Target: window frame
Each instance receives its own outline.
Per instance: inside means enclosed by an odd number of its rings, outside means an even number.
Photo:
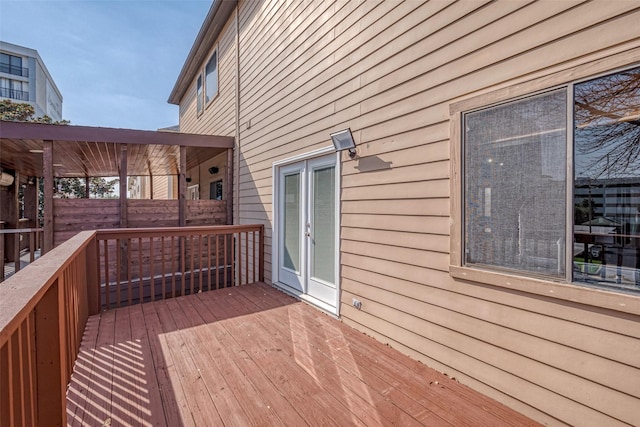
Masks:
[[[640,66],[621,55],[594,63],[582,64],[571,68],[535,78],[516,81],[511,85],[455,102],[450,104],[450,201],[451,215],[450,238],[450,259],[449,272],[452,278],[478,284],[486,285],[573,302],[634,314],[640,314],[640,296],[612,290],[587,286],[572,282],[572,251],[573,231],[569,224],[573,224],[573,163],[574,153],[573,128],[575,127],[573,107],[574,97],[574,86],[579,83]],[[566,258],[565,278],[539,277],[525,272],[507,271],[475,265],[466,265],[464,261],[465,218],[464,133],[464,114],[513,101],[557,89],[567,90],[567,139],[566,180],[567,190],[565,244]]]
[[[203,101],[204,109],[207,109],[210,104],[216,99],[219,93],[220,82],[219,81],[219,67],[218,46],[216,45],[212,52],[209,56],[207,62],[204,64],[202,72],[203,80]],[[212,60],[215,55],[215,65],[216,83],[216,89],[209,99],[207,99],[207,85],[207,67]]]

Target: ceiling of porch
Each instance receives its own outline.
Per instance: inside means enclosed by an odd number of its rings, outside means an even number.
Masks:
[[[17,171],[24,176],[43,176],[43,154],[45,141],[53,141],[53,154],[54,176],[61,177],[107,177],[120,175],[121,147],[127,144],[127,176],[143,175],[175,175],[179,173],[180,157],[180,146],[186,146],[186,160],[188,169],[197,165],[233,147],[235,138],[224,136],[188,134],[178,132],[133,130],[125,129],[9,122],[0,122],[0,169]]]

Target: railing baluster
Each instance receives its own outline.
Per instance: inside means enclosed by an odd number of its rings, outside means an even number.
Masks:
[[[109,267],[110,269],[109,259],[108,240],[103,240],[104,262],[105,286],[104,284],[105,300],[106,308],[110,308],[110,280]]]
[[[116,307],[120,307],[121,303],[121,257],[122,257],[121,250],[121,242],[120,238],[115,240],[116,254],[116,280],[115,284],[116,288]]]
[[[185,284],[186,276],[186,237],[179,237],[180,243],[179,251],[180,249],[181,277],[181,295],[185,295],[186,288],[186,282]]]
[[[132,239],[128,238],[126,245],[127,271],[128,293],[128,305],[132,305],[132,261],[131,257],[132,249],[131,245]]]
[[[143,251],[142,244],[142,237],[138,237],[138,259],[139,265],[138,272],[139,270],[138,285],[138,295],[139,303],[142,303],[144,299],[144,289],[143,284],[144,286],[143,280],[144,276],[143,269],[143,260],[142,255]]]
[[[258,270],[257,266],[258,264],[257,262],[259,254],[258,251],[258,243],[257,245],[258,237],[258,233],[259,232],[255,231],[252,233],[253,243],[253,252],[252,250],[253,256],[253,281],[256,282],[258,281],[258,273],[257,275]]]
[[[29,399],[29,409],[30,417],[33,421],[36,419],[35,384],[35,362],[33,356],[35,349],[35,330],[33,329],[34,325],[35,314],[32,311],[26,319],[27,328],[28,332],[27,337],[27,352],[28,374],[28,390],[30,398]]]
[[[211,282],[211,274],[212,270],[211,267],[212,249],[211,238],[211,234],[207,234],[207,267],[207,290],[211,290],[212,283]]]
[[[198,260],[199,276],[199,291],[203,292],[203,238],[204,236],[202,234],[198,236],[199,250]]]
[[[223,243],[224,248],[223,257],[224,264],[223,262],[224,274],[224,280],[223,287],[227,287],[229,284],[227,273],[228,268],[227,267],[228,263],[227,256],[228,247],[227,242],[229,238],[229,234],[226,234],[222,236],[224,241]]]
[[[174,236],[171,236],[171,252],[172,284],[172,291],[171,296],[175,298],[175,289],[176,283],[175,276],[176,278],[175,272],[176,274],[175,263],[175,240]]]
[[[27,425],[25,412],[27,404],[26,399],[26,395],[25,391],[26,387],[25,383],[24,376],[26,370],[24,357],[23,346],[24,345],[23,340],[25,323],[23,322],[17,331],[17,336],[18,344],[17,342],[18,360],[19,365],[18,368],[19,380],[20,392],[20,403],[21,419],[23,420],[23,424]]]
[[[150,282],[150,287],[151,301],[155,301],[155,290],[154,267],[155,262],[154,255],[154,238],[152,235],[149,239],[149,243],[150,247],[149,254]]]
[[[166,299],[166,281],[165,276],[166,278],[165,259],[165,236],[161,236],[161,275],[162,299]]]
[[[195,259],[194,242],[193,243],[194,236],[190,234],[189,239],[189,251],[190,279],[190,294],[194,294],[194,281],[195,283],[194,274],[194,269],[195,271],[194,264]]]

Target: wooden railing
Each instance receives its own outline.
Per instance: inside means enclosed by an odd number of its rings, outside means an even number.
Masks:
[[[102,230],[97,232],[99,256],[99,273],[101,286],[98,305],[103,309],[117,307],[227,287],[263,281],[263,226],[213,226]]]
[[[21,267],[21,250],[25,245],[28,250],[30,263],[34,261],[38,252],[42,250],[42,246],[43,228],[5,229],[0,228],[0,282],[4,281],[5,263],[5,241],[12,238],[13,244],[12,257],[14,261],[14,272],[20,271]],[[28,246],[21,242],[21,238],[28,235]]]
[[[0,426],[33,425],[61,426],[66,424],[66,388],[80,347],[82,335],[88,316],[109,308],[264,280],[264,227],[258,225],[141,229],[125,229],[81,232],[0,285]]]
[[[26,269],[0,284],[0,426],[37,425],[65,425],[65,391],[78,350],[88,314],[87,293],[89,283],[98,286],[90,277],[91,271],[95,277],[95,259],[90,256],[95,250],[95,238],[93,232],[83,232],[37,260]]]

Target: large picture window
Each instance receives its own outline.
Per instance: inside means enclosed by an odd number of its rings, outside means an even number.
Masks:
[[[470,112],[463,114],[464,162],[464,252],[462,260],[465,265],[565,280],[597,287],[640,292],[640,67]]]

